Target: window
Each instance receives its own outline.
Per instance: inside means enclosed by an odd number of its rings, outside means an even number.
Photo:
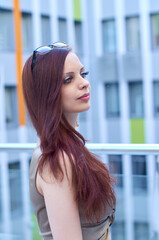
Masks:
[[[75,21],[74,25],[75,23],[75,45],[76,51],[78,55],[83,55],[83,39],[82,35],[83,37],[82,30],[82,23],[79,21]]]
[[[16,162],[10,163],[9,164],[9,178],[10,190],[11,208],[11,213],[12,217],[19,216],[21,216],[22,212],[22,190],[21,177],[20,164],[17,160]]]
[[[42,40],[42,45],[49,45],[51,42],[51,30],[50,21],[50,17],[48,16],[41,16],[41,24],[42,30],[41,28]]]
[[[67,24],[66,19],[60,18],[59,18],[58,24],[59,30],[59,38],[60,40],[59,41],[67,43],[68,42],[67,31]]]
[[[5,103],[6,121],[7,126],[16,126],[18,123],[18,117],[17,102],[17,98],[16,87],[14,86],[6,86],[5,89]]]
[[[127,45],[127,50],[130,51],[136,51],[140,49],[140,32],[139,17],[128,17],[130,18],[126,18],[126,29]]]
[[[159,91],[159,81],[154,81],[153,84],[153,90],[154,104],[154,113],[155,117],[159,117],[159,93],[158,95]]]
[[[146,174],[147,176],[146,163],[146,157],[141,155],[137,156],[138,155],[133,155],[132,158],[132,166],[133,182],[133,189],[135,193],[137,192],[141,192],[141,190],[146,190],[147,188],[147,178]]]
[[[32,51],[33,47],[33,32],[32,25],[33,27],[32,20],[32,15],[28,13],[22,13],[22,26],[23,42],[23,47],[24,51]]]
[[[129,107],[130,113],[130,117],[133,118],[140,118],[144,117],[144,113],[143,100],[143,85],[141,81],[139,82],[130,82],[129,85],[129,101],[130,109]]]
[[[122,178],[123,171],[122,160],[122,156],[120,155],[109,155],[109,156],[110,172],[116,175],[117,179],[117,186],[119,187],[123,187],[123,176]]]
[[[159,13],[157,14],[152,14],[151,16],[151,20],[152,36],[152,47],[154,48],[158,48],[159,46]]]
[[[102,23],[102,27],[103,43],[103,50],[104,54],[108,53],[112,53],[116,52],[116,33],[115,24],[115,20],[103,20]]]
[[[119,222],[115,221],[111,227],[111,231],[112,239],[119,240],[124,240],[126,239],[125,234],[125,223],[121,221],[122,222]]]
[[[120,116],[119,101],[119,88],[118,83],[106,83],[105,86],[106,103],[106,114],[108,118],[111,117],[118,117]]]
[[[134,231],[135,229],[134,233],[135,233],[134,239],[141,240],[149,240],[149,227],[148,223],[136,222],[134,224]]]
[[[13,17],[13,13],[10,11],[0,9],[0,50],[14,50],[14,32]]]

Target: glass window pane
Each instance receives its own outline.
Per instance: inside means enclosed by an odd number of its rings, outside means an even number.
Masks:
[[[148,223],[147,223],[138,222],[134,223],[135,236],[134,236],[136,240],[147,240],[151,239],[149,237],[149,227]]]
[[[110,172],[114,174],[115,174],[115,175],[117,179],[117,186],[119,187],[123,187],[123,175],[122,177],[123,172],[122,157],[121,155],[109,155],[108,158],[109,156],[109,160]]]
[[[144,117],[144,113],[143,100],[143,86],[142,82],[130,82],[129,85],[129,99],[130,109],[129,107],[130,111],[130,117],[133,118],[137,118]]]
[[[135,51],[140,49],[140,32],[139,17],[130,17],[132,18],[127,18],[126,21],[126,28],[127,44],[127,50],[130,51]]]
[[[159,115],[159,81],[154,81],[153,84],[153,90],[154,104],[154,114],[157,118]]]
[[[14,32],[13,17],[13,13],[10,11],[0,9],[0,50],[14,50]]]
[[[59,41],[67,43],[68,42],[67,31],[67,24],[66,19],[60,18],[59,19],[58,23],[59,29]]]
[[[23,42],[23,47],[24,51],[32,51],[33,47],[33,32],[32,25],[33,27],[32,20],[32,15],[27,13],[22,13],[22,26]]]
[[[126,239],[125,234],[125,223],[123,222],[117,222],[115,221],[111,227],[111,231],[112,239],[119,240],[124,240]]]
[[[76,51],[79,56],[83,55],[83,39],[82,35],[83,37],[82,28],[82,23],[79,21],[75,21],[74,25],[75,23],[75,47]]]
[[[17,160],[16,162],[10,163],[9,164],[9,179],[10,191],[11,209],[11,215],[14,219],[15,216],[21,216],[22,212],[22,195],[21,188],[22,190],[21,181],[21,177],[20,164]]]
[[[48,16],[41,16],[41,24],[42,30],[41,28],[42,40],[42,45],[49,45],[51,42],[51,30],[50,21],[50,17]]]
[[[142,190],[146,190],[147,188],[147,172],[146,161],[146,157],[141,155],[133,155],[132,158],[132,166],[133,182],[133,191],[136,192],[140,192]]]
[[[146,175],[146,157],[141,155],[138,156],[134,155],[132,157],[132,166],[133,164],[132,168],[133,174],[138,175]]]
[[[106,102],[106,113],[107,117],[119,117],[120,115],[120,111],[119,107],[120,109],[119,102],[119,90],[118,83],[106,83],[105,86]]]
[[[102,27],[103,43],[103,52],[106,53],[112,53],[116,52],[116,35],[115,24],[115,20],[103,20],[102,23]]]
[[[152,34],[152,47],[154,48],[159,47],[159,14],[153,14],[152,16],[151,14],[151,18]]]
[[[17,99],[16,87],[12,86],[6,86],[5,89],[5,108],[6,118],[6,122],[7,126],[16,126],[18,123],[17,105],[17,103],[16,99]]]

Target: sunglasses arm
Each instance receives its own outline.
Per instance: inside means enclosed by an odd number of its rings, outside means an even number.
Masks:
[[[31,70],[33,70],[35,62],[35,59],[36,51],[33,52],[31,67]]]

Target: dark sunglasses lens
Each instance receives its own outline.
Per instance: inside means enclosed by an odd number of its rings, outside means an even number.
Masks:
[[[48,46],[44,46],[39,48],[35,51],[42,54],[49,52],[52,48]]]
[[[48,53],[51,49],[56,48],[66,48],[70,47],[65,43],[61,42],[56,42],[51,45],[46,46],[42,46],[38,48],[35,50],[34,49],[32,61],[31,67],[32,71],[35,63],[36,52],[37,53],[38,53],[42,55]]]

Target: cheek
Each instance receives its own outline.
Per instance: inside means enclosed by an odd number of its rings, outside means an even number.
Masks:
[[[68,93],[70,92],[63,92],[62,95],[62,101],[65,105],[66,103],[71,101],[71,94]]]
[[[74,104],[73,99],[71,93],[71,91],[63,91],[62,94],[62,103],[63,111],[69,111],[72,107]]]

